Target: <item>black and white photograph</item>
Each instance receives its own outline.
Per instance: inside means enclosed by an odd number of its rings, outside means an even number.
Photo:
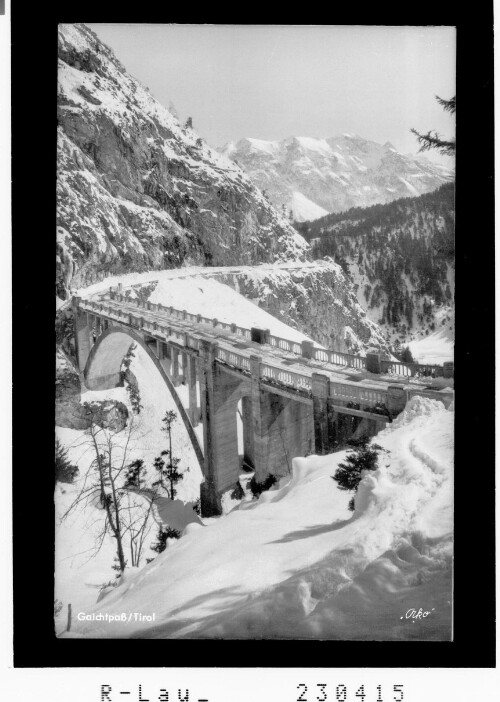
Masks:
[[[452,26],[297,26],[116,24],[61,24],[58,29],[57,126],[57,196],[54,627],[58,638],[117,639],[291,639],[353,641],[453,641],[455,218],[456,29]]]
[[[25,8],[7,1],[0,19],[0,298],[3,303],[0,384],[5,399],[0,424],[3,463],[7,469],[0,505],[2,577],[0,697],[8,702],[173,702],[415,702],[439,700],[497,702],[500,683],[496,663],[495,532],[495,254],[493,74],[493,15],[488,3],[466,10],[420,7],[348,14],[332,9],[323,24],[313,13],[249,16],[211,12],[210,23],[186,8],[138,9],[68,5]]]

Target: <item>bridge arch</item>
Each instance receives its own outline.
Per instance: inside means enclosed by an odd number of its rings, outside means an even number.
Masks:
[[[158,358],[146,343],[141,335],[132,329],[123,327],[108,327],[98,338],[90,351],[83,374],[87,388],[91,390],[103,390],[119,386],[121,382],[120,370],[123,359],[133,341],[144,350],[153,363],[174,400],[176,406],[186,429],[200,465],[203,471],[204,459],[203,452],[196,434],[187,413],[175,388]]]

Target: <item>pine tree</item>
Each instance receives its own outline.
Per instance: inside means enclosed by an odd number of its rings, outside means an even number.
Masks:
[[[143,475],[144,469],[145,471],[143,459],[138,459],[129,464],[128,470],[125,481],[124,488],[128,488],[142,489],[144,481]]]
[[[377,444],[370,444],[371,439],[368,436],[358,440],[352,440],[349,442],[353,448],[349,449],[348,454],[344,462],[339,463],[337,470],[332,478],[338,483],[339,489],[347,491],[356,492],[363,476],[363,471],[372,471],[378,469],[378,454],[383,448]],[[350,511],[355,511],[354,496],[350,500],[348,507]]]
[[[129,396],[130,403],[135,414],[139,414],[143,407],[140,401],[141,400],[138,386],[135,377],[130,370],[132,360],[135,356],[134,351],[136,347],[136,343],[132,343],[122,361],[120,371],[120,380],[125,386]]]
[[[407,363],[415,363],[415,360],[412,355],[410,348],[407,346],[403,348],[403,349],[400,356],[402,362]]]
[[[79,472],[79,470],[77,466],[71,463],[68,457],[68,452],[59,441],[56,437],[55,442],[55,480],[61,482],[68,483],[72,483]]]
[[[162,553],[166,549],[167,545],[167,539],[171,538],[180,539],[180,532],[174,528],[167,526],[162,526],[160,525],[158,530],[157,539],[155,543],[151,545],[151,549],[157,553]]]
[[[442,155],[454,155],[456,146],[455,139],[449,140],[442,139],[437,132],[430,131],[426,134],[419,133],[416,129],[412,128],[411,131],[415,134],[420,145],[419,151],[428,151],[432,149],[437,149]],[[445,100],[436,95],[436,99],[445,111],[455,114],[456,110],[456,97],[454,96],[449,100]]]
[[[178,482],[183,479],[183,475],[178,469],[180,459],[173,457],[172,446],[172,428],[177,418],[177,414],[173,411],[167,411],[162,421],[165,425],[161,429],[168,435],[169,448],[161,452],[160,456],[156,457],[154,461],[154,466],[158,473],[158,478],[152,485],[157,488],[160,486],[170,493],[170,499],[174,500],[176,493],[175,487]]]

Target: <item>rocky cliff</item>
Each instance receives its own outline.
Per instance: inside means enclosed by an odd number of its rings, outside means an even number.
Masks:
[[[260,268],[217,274],[217,279],[233,288],[245,297],[251,300],[280,320],[301,331],[328,348],[347,353],[363,353],[369,346],[387,351],[388,347],[378,325],[369,320],[365,311],[357,301],[352,285],[347,279],[339,265],[330,260],[319,262],[314,266],[293,269],[279,268],[272,270]]]
[[[196,133],[189,122],[184,126],[126,71],[111,51],[85,25],[60,25],[59,33],[58,104],[57,261],[57,295],[66,300],[70,288],[90,284],[103,274],[176,267],[188,262],[206,265],[226,265],[306,259],[309,249],[307,243],[273,207],[238,166],[209,147]]]
[[[89,429],[93,421],[102,428],[110,429],[114,432],[119,432],[126,426],[129,414],[126,405],[122,402],[110,399],[104,400],[93,400],[86,406],[82,404],[82,388],[79,374],[74,366],[62,349],[58,347],[56,354],[55,401],[55,424],[60,427],[64,427],[79,430]]]

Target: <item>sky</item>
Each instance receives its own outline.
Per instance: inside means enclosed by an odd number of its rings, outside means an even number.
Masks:
[[[214,147],[245,137],[280,140],[292,135],[325,138],[348,132],[382,143],[389,141],[402,153],[415,153],[419,150],[411,127],[423,132],[434,130],[447,137],[454,135],[454,119],[439,106],[434,95],[448,99],[455,94],[455,27],[326,26],[121,24],[88,24],[112,50],[128,71],[164,105],[174,104],[181,120],[192,116],[194,129]],[[429,151],[428,156],[439,159],[437,154]]]

